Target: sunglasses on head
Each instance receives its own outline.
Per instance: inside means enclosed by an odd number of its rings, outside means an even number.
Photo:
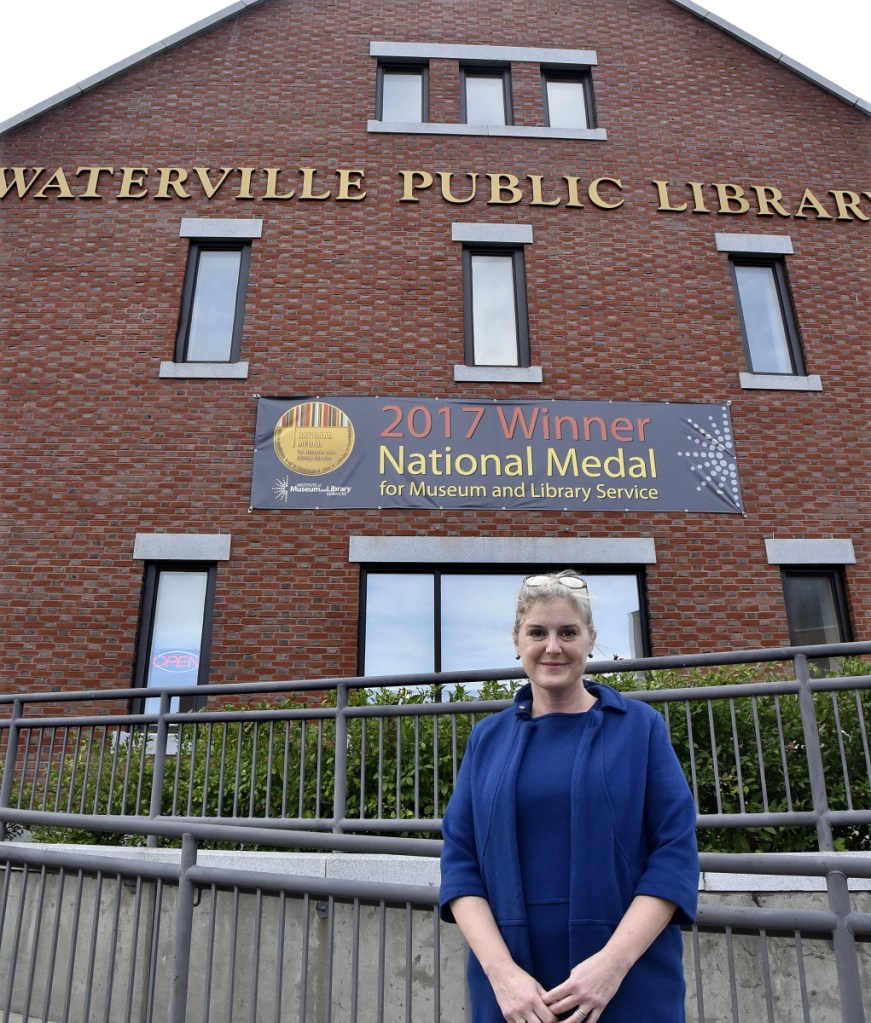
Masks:
[[[577,576],[569,575],[558,577],[546,575],[533,575],[524,580],[524,585],[533,587],[545,585],[555,582],[570,589],[583,590],[588,590],[586,581]]]

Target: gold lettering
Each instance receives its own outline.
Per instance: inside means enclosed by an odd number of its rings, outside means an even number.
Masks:
[[[43,172],[45,168],[41,167],[37,167],[33,168],[33,173],[29,181],[25,177],[26,168],[22,167],[16,167],[8,168],[13,173],[12,182],[8,181],[6,175],[7,168],[0,168],[0,199],[4,198],[14,185],[18,194],[19,198],[23,198],[37,179]]]
[[[785,210],[781,204],[783,196],[780,189],[772,186],[758,185],[752,185],[753,190],[756,192],[759,209],[758,215],[763,216],[769,216],[773,215],[769,207],[770,207],[782,217],[790,217],[789,211]]]
[[[303,176],[303,181],[302,190],[299,195],[299,200],[312,200],[321,201],[329,199],[331,195],[330,191],[315,195],[312,190],[313,189],[314,177],[317,172],[317,168],[305,167],[299,169]]]
[[[833,219],[810,189],[805,189],[795,214],[795,218],[806,218],[807,214],[804,211],[806,207],[811,207],[816,211],[817,219]]]
[[[339,201],[359,201],[365,198],[367,193],[362,190],[364,171],[340,168],[336,171],[339,176],[339,190],[335,200]],[[356,189],[358,194],[350,194],[350,189]]]
[[[194,167],[193,169],[199,180],[206,198],[211,199],[226,180],[229,174],[233,171],[233,167],[221,167],[221,175],[216,184],[212,183],[208,173],[209,168],[201,167]]]
[[[518,186],[520,181],[514,174],[497,173],[485,175],[490,179],[491,186],[489,204],[515,204],[523,198],[522,193]],[[504,193],[508,193],[508,198],[503,198]]]
[[[160,184],[154,199],[170,199],[169,188],[173,189],[178,197],[184,199],[190,198],[189,194],[182,186],[188,177],[188,172],[182,168],[176,167],[160,167]]]
[[[148,168],[144,167],[121,167],[122,177],[121,183],[117,197],[119,199],[139,199],[147,196],[147,189],[143,180],[148,172]],[[141,188],[141,192],[135,193],[131,190],[135,187]]]
[[[85,173],[89,175],[86,190],[78,196],[82,199],[100,199],[101,197],[97,190],[99,183],[99,178],[101,173],[114,174],[114,167],[107,167],[96,166],[92,167],[79,167],[75,173],[77,177]]]
[[[48,197],[45,194],[46,190],[55,188],[58,192],[57,199],[71,199],[75,198],[69,187],[63,168],[57,168],[57,169],[39,191],[34,194],[34,198],[40,199]]]
[[[471,190],[467,197],[463,198],[458,198],[453,195],[451,184],[451,180],[453,177],[453,172],[437,172],[441,185],[441,194],[443,199],[448,202],[455,204],[464,204],[470,202],[475,198],[477,185],[478,173],[469,173],[465,176],[471,180]]]
[[[838,213],[836,220],[850,220],[854,219],[850,214],[850,210],[855,214],[855,219],[869,221],[869,216],[859,209],[859,204],[861,200],[861,196],[855,192],[847,190],[830,190],[830,194],[834,197]]]
[[[687,209],[688,204],[685,202],[678,206],[672,205],[668,193],[668,189],[669,181],[655,180],[653,182],[657,189],[659,202],[658,211],[671,212],[681,212]]]
[[[719,213],[728,214],[745,214],[750,208],[749,201],[744,198],[744,190],[741,186],[729,183],[714,183],[714,187],[717,191],[719,199]],[[732,202],[738,203],[737,208],[730,207]]]
[[[588,195],[592,203],[596,206],[603,209],[616,209],[623,205],[626,199],[622,198],[615,202],[609,202],[600,196],[599,192],[599,188],[602,183],[609,183],[615,186],[617,189],[622,191],[622,183],[620,179],[607,177],[599,177],[590,183],[588,190]]]
[[[558,197],[550,200],[544,200],[542,192],[542,182],[543,176],[536,174],[526,175],[532,184],[532,198],[529,205],[546,206],[558,206],[561,201]]]
[[[564,179],[567,183],[567,187],[569,198],[566,204],[567,207],[576,208],[584,208],[579,196],[579,183],[580,179],[576,176],[563,175]]]
[[[433,185],[433,176],[429,173],[425,171],[400,170],[399,173],[402,178],[404,183],[403,194],[399,201],[404,202],[419,202],[419,198],[413,195],[415,188],[427,189]]]
[[[278,177],[281,172],[281,168],[272,168],[265,168],[267,181],[265,194],[261,197],[265,200],[288,200],[293,198],[295,194],[293,188],[284,194],[277,194]]]
[[[252,179],[256,168],[252,167],[242,167],[238,168],[241,178],[239,188],[235,197],[236,200],[252,200],[254,197],[252,193]]]
[[[697,182],[688,182],[693,194],[694,205],[692,211],[694,213],[709,214],[711,211],[706,207],[702,191],[703,183]]]

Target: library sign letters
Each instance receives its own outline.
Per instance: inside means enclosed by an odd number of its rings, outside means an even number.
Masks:
[[[680,182],[659,178],[644,182],[630,181],[614,174],[552,175],[429,169],[399,169],[385,177],[369,175],[361,168],[276,167],[134,166],[93,165],[64,167],[30,166],[0,167],[0,200],[67,201],[75,200],[162,201],[215,198],[252,202],[358,203],[370,196],[394,198],[397,203],[412,204],[435,200],[459,207],[474,202],[495,206],[524,206],[583,210],[589,208],[611,211],[642,202],[663,213],[686,213],[868,222],[871,218],[871,190],[821,186],[786,189],[773,182]]]
[[[743,512],[728,405],[558,400],[548,402],[376,397],[259,398],[250,507],[264,509],[333,508],[416,508],[688,511],[730,513]]]

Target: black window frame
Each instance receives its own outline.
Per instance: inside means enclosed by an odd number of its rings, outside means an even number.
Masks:
[[[240,361],[245,307],[247,299],[252,245],[250,239],[203,239],[191,238],[189,247],[175,349],[175,362],[186,364],[230,364]],[[208,251],[232,251],[241,253],[232,332],[228,359],[193,360],[188,357],[188,350],[194,299],[199,278],[201,253]]]
[[[639,656],[651,656],[651,644],[646,570],[643,564],[627,565],[598,564],[590,565],[555,563],[459,563],[447,565],[422,562],[360,564],[360,575],[357,660],[357,675],[363,678],[366,660],[367,586],[369,575],[430,574],[433,578],[434,593],[433,614],[433,647],[435,672],[441,672],[442,659],[440,638],[441,620],[441,579],[447,575],[524,576],[570,569],[578,572],[581,576],[618,575],[632,576],[636,579],[639,602],[639,634],[643,652]],[[510,642],[510,629],[513,622],[506,624],[506,643]],[[595,622],[595,605],[593,611]]]
[[[394,73],[406,74],[413,73],[421,75],[421,96],[422,106],[420,122],[407,122],[411,123],[427,123],[429,118],[429,63],[425,61],[413,61],[385,60],[378,60],[376,87],[376,119],[383,122],[384,75]]]
[[[462,262],[463,270],[464,351],[465,365],[470,367],[527,368],[531,366],[527,286],[523,245],[503,245],[483,243],[468,243],[463,245]],[[517,330],[516,340],[518,360],[516,364],[501,364],[480,363],[475,360],[475,346],[473,312],[473,279],[472,258],[477,255],[511,257],[513,274],[515,311]]]
[[[578,68],[570,69],[563,67],[555,67],[542,64],[540,68],[541,74],[542,100],[545,125],[552,128],[551,124],[547,86],[549,81],[559,81],[578,82],[582,86],[586,124],[579,130],[589,130],[597,127],[596,113],[591,72],[590,68]]]
[[[514,119],[511,80],[511,65],[480,65],[460,64],[461,104],[461,115],[462,123],[468,124],[478,122],[469,122],[467,114],[467,98],[466,83],[468,77],[501,77],[502,83],[504,114],[504,125],[509,126],[514,124]]]
[[[156,560],[146,562],[144,569],[132,686],[148,694],[148,676],[149,658],[154,632],[156,606],[160,577],[163,572],[207,572],[203,616],[203,624],[196,684],[192,687],[193,691],[208,683],[210,666],[214,608],[217,579],[217,563],[204,561]],[[180,711],[199,709],[206,704],[206,697],[199,697],[194,694],[178,698]],[[131,701],[131,713],[144,713],[147,696]]]
[[[790,599],[789,583],[791,579],[824,578],[829,581],[840,635],[841,639],[827,642],[851,642],[853,637],[843,566],[832,565],[822,566],[790,565],[781,567],[781,577],[790,644],[794,646],[810,644],[799,641],[796,636],[794,616]]]
[[[798,324],[795,313],[785,261],[782,257],[735,254],[730,256],[730,270],[743,338],[746,358],[748,367],[751,372],[765,375],[792,376],[804,376],[807,372]],[[771,270],[775,286],[775,291],[786,338],[791,367],[790,372],[780,372],[754,367],[749,333],[736,270],[739,266],[765,267]]]

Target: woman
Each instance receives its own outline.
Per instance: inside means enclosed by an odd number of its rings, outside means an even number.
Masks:
[[[693,799],[669,741],[663,718],[652,708],[582,676],[596,636],[586,583],[573,571],[527,577],[520,590],[513,633],[516,652],[530,681],[517,692],[512,708],[484,720],[472,731],[453,794],[444,815],[441,890],[441,918],[458,923],[470,947],[468,974],[474,1023],[553,1023],[560,1018],[579,1023],[679,1023],[685,1019],[680,923],[693,921],[697,905],[698,867]]]

